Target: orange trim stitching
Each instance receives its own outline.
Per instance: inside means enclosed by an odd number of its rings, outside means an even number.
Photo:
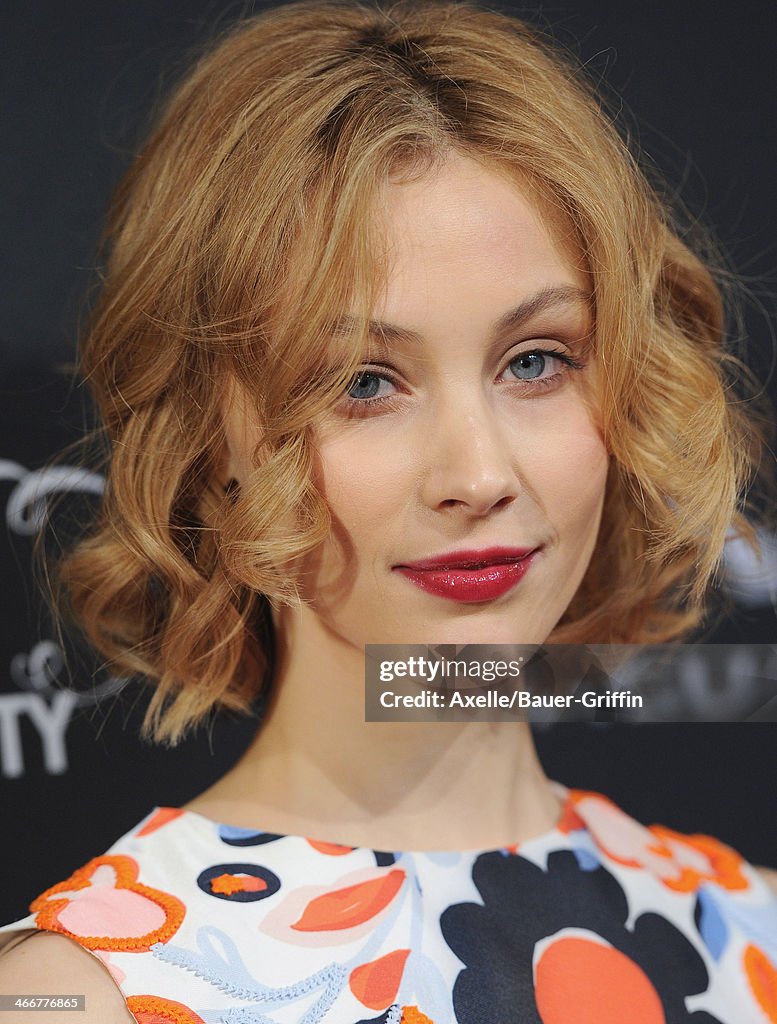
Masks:
[[[192,1010],[179,1002],[152,995],[129,996],[126,1001],[128,1009],[135,1015],[149,1013],[162,1017],[174,1024],[205,1024],[202,1018]]]
[[[36,926],[42,930],[57,931],[73,938],[86,948],[135,952],[146,952],[155,942],[167,942],[178,929],[185,915],[185,905],[174,895],[136,882],[139,867],[134,859],[125,855],[104,855],[92,859],[85,865],[77,870],[67,879],[51,887],[35,899],[30,906],[30,911],[36,913]],[[100,866],[109,866],[114,870],[116,877],[115,889],[129,889],[157,904],[165,912],[165,922],[157,929],[139,937],[82,936],[67,929],[58,920],[59,913],[72,901],[68,899],[49,899],[59,893],[72,890],[81,890],[90,887],[92,876]]]

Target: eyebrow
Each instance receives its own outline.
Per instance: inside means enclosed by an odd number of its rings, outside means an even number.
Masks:
[[[562,306],[584,305],[590,310],[591,296],[586,290],[572,285],[559,285],[545,287],[509,310],[491,325],[491,334],[496,337],[521,327],[539,314],[555,307]],[[382,342],[400,344],[420,344],[423,340],[422,334],[409,329],[381,321],[369,320],[367,324],[367,330],[370,335]],[[358,328],[359,321],[349,314],[343,314],[336,319],[334,329],[336,334],[347,334]]]

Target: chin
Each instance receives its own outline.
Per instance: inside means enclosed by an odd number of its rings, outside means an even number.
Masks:
[[[543,623],[522,621],[520,613],[513,612],[508,616],[502,616],[469,614],[443,624],[439,622],[429,624],[425,629],[417,622],[410,624],[401,639],[384,641],[388,643],[420,643],[434,646],[440,644],[467,645],[471,644],[494,645],[538,645],[545,642],[553,627],[554,622]]]

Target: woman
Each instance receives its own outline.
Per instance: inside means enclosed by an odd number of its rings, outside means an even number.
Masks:
[[[269,701],[258,737],[233,771],[182,809],[156,808],[135,830],[33,902],[31,917],[6,928],[0,978],[15,991],[85,992],[87,1020],[304,1022],[651,1021],[737,1022],[774,1019],[777,906],[763,877],[716,840],[640,826],[599,795],[562,789],[543,776],[525,723],[365,723],[363,679],[365,643],[655,642],[683,637],[698,623],[729,525],[748,532],[740,507],[759,443],[729,391],[720,296],[710,273],[681,239],[577,72],[516,20],[466,4],[372,7],[296,2],[239,25],[182,83],[120,190],[112,216],[107,281],[81,356],[111,447],[102,521],[60,566],[63,594],[112,669],[157,681],[145,726],[159,740],[173,742],[215,708],[246,708],[263,685]]]

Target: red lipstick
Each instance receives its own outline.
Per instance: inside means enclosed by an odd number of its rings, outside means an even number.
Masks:
[[[489,549],[458,551],[442,554],[411,563],[395,565],[395,569],[420,588],[434,595],[465,603],[490,601],[507,592],[521,580],[532,563],[532,556],[540,549],[494,547]]]

